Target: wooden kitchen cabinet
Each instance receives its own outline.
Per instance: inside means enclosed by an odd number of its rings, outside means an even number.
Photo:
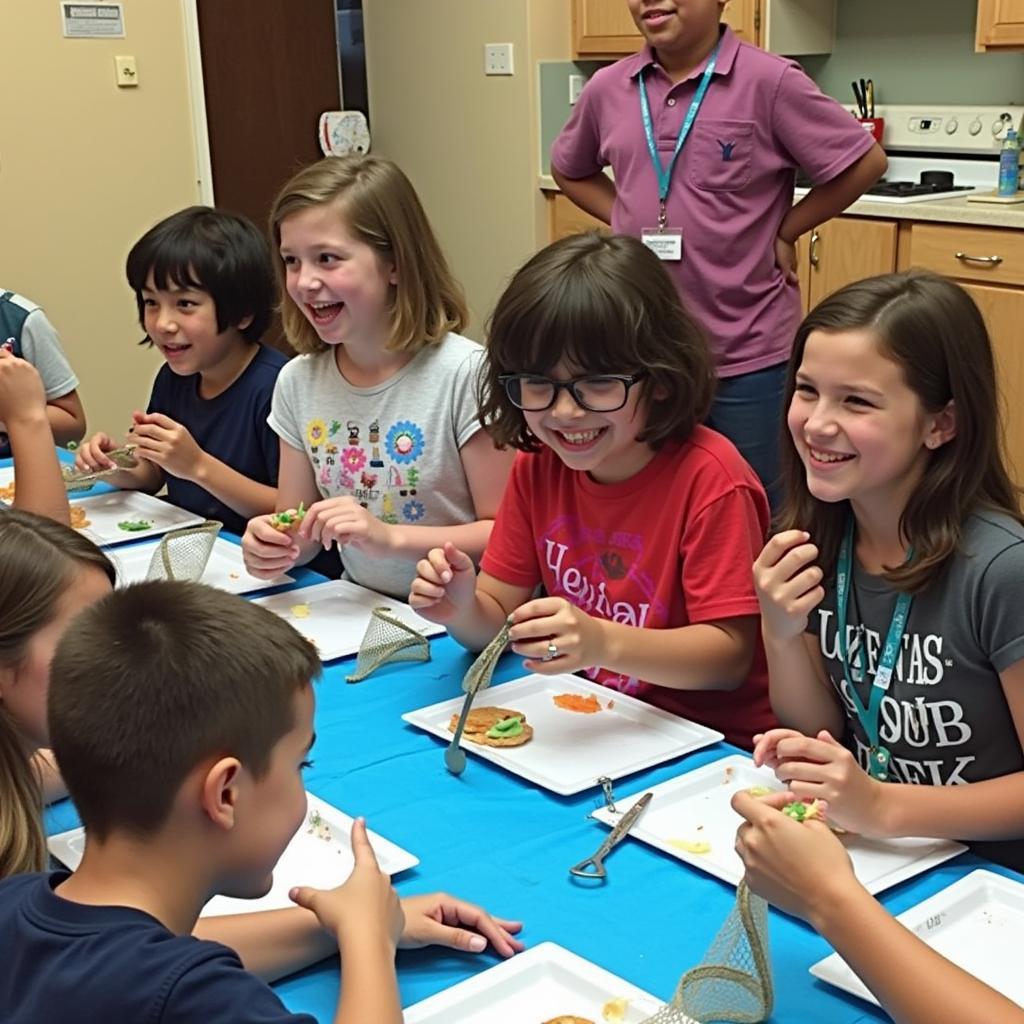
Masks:
[[[797,245],[798,272],[803,308],[805,313],[822,299],[849,283],[896,269],[897,249],[897,223],[893,221],[841,216],[832,219],[799,239]]]
[[[794,55],[832,52],[835,34],[836,0],[729,0],[721,19],[730,26],[740,39],[779,53]],[[625,0],[572,0],[573,54],[581,58],[617,58],[637,52],[643,39],[634,24]]]
[[[1024,484],[1024,347],[1021,343],[1021,326],[1024,322],[1024,233],[1014,230],[954,224],[917,223],[913,223],[910,235],[909,265],[935,271],[955,279],[971,294],[985,318],[995,354],[1000,395],[1000,412],[1003,418],[1005,451],[1017,484]]]
[[[1024,49],[1024,0],[979,0],[978,7],[976,46],[977,51]]]
[[[600,57],[622,57],[636,52],[642,44],[642,36],[636,28],[625,0],[573,0],[573,51],[576,56],[589,58]],[[759,17],[761,0],[729,0],[722,19],[729,24],[741,39],[759,44]]]

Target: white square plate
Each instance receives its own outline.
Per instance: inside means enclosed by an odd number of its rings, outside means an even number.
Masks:
[[[654,799],[629,833],[634,837],[736,886],[742,877],[744,868],[734,849],[735,835],[741,819],[729,805],[734,791],[758,786],[779,790],[783,788],[769,768],[755,768],[751,759],[743,755],[731,755],[650,788]],[[850,835],[841,837],[852,861],[857,878],[873,895],[947,860],[967,849],[963,845],[947,840],[925,838],[873,839]],[[642,793],[616,800],[617,814],[610,814],[605,807],[592,813],[593,818],[613,826]],[[690,852],[676,843],[708,843],[711,849],[705,853]]]
[[[486,689],[477,695],[473,706],[498,706],[522,712],[535,733],[524,746],[497,748],[462,740],[463,749],[558,794],[569,795],[594,787],[601,776],[617,779],[719,741],[723,734],[572,674],[549,676],[535,674]],[[464,700],[462,696],[402,715],[405,721],[449,742],[452,735],[448,727],[452,715],[460,712]],[[553,697],[566,693],[596,696],[603,710],[589,714],[568,711],[554,705]]]
[[[1024,974],[1021,970],[1020,944],[1024,929],[1024,884],[979,868],[898,916],[901,923],[939,953],[1019,1005],[1024,1006]],[[835,953],[813,965],[809,972],[821,980],[878,1005],[875,998],[839,955]]]
[[[220,896],[213,897],[203,908],[202,916],[218,916],[284,908],[294,905],[287,896],[290,889],[298,885],[327,889],[341,885],[352,872],[354,861],[350,843],[352,818],[313,795],[307,793],[308,807],[307,819],[285,849],[274,870],[272,888],[266,895],[257,899],[242,899]],[[391,876],[419,864],[418,858],[370,830],[368,836],[382,870]],[[48,848],[53,856],[72,870],[77,869],[84,850],[85,832],[82,827],[49,837]],[[329,838],[321,837],[309,822],[315,811],[319,814]]]
[[[347,581],[336,580],[297,589],[254,600],[288,621],[292,626],[315,644],[323,662],[357,653],[361,644],[374,608],[384,606],[396,617],[428,637],[445,633],[444,627],[430,622],[415,613],[408,605]],[[307,614],[296,616],[296,608]]]
[[[160,535],[172,530],[202,523],[203,518],[143,492],[124,490],[77,499],[71,494],[72,504],[85,510],[90,525],[79,531],[99,546],[110,546]],[[145,530],[124,531],[117,524],[124,521],[146,521],[151,525]]]
[[[249,574],[244,565],[241,547],[221,537],[217,537],[201,580],[204,584],[237,594],[242,594],[295,581],[291,575],[283,574],[270,580],[263,580]],[[116,566],[119,587],[146,579],[152,557],[160,544],[159,540],[119,548],[107,553]]]
[[[536,1024],[560,1016],[577,1016],[603,1024],[602,1008],[607,1001],[625,998],[627,1002],[623,1024],[639,1024],[659,1009],[662,1003],[651,995],[592,963],[551,942],[545,942],[524,951],[511,958],[404,1010],[404,1024]]]

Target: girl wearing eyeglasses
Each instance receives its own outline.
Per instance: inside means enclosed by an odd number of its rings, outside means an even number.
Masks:
[[[659,259],[635,238],[592,233],[562,239],[539,252],[518,271],[492,314],[479,413],[497,442],[519,450],[478,574],[469,555],[447,542],[418,563],[409,603],[471,650],[481,650],[511,616],[510,643],[529,671],[549,674],[580,671],[607,686],[723,731],[729,741],[750,749],[753,735],[772,719],[750,565],[762,547],[769,520],[767,499],[756,476],[727,439],[702,425],[714,392],[714,370],[702,331],[683,307]],[[532,597],[540,584],[546,596]]]

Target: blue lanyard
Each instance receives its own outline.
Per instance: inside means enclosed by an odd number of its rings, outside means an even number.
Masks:
[[[853,566],[854,521],[851,516],[840,547],[837,571],[838,642],[843,670],[849,693],[869,742],[871,757],[869,771],[872,776],[883,780],[888,777],[889,752],[879,744],[879,719],[881,699],[888,690],[899,653],[912,601],[912,595],[904,592],[899,594],[887,634],[885,644],[872,684],[867,708],[858,695],[850,674],[850,660],[847,643],[847,609]],[[864,642],[862,637],[857,660],[859,669],[862,665],[866,676],[866,659],[862,654]],[[912,548],[907,557],[909,562],[913,555]]]
[[[720,41],[712,52],[692,102],[680,130],[674,151],[666,168],[662,166],[655,138],[644,77],[646,68],[639,72],[639,87],[642,115],[647,144],[658,181],[659,195],[659,227],[664,227],[665,219],[665,208],[672,175],[677,158],[686,141],[707,91],[716,65],[720,46]]]

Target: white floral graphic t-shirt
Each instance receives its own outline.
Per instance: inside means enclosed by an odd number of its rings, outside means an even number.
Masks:
[[[403,369],[383,383],[363,389],[352,386],[337,369],[334,351],[297,357],[284,367],[278,378],[268,422],[285,443],[306,452],[314,468],[318,488],[323,498],[350,495],[385,523],[445,526],[475,521],[476,515],[459,450],[478,431],[476,385],[484,354],[480,345],[459,335],[449,333],[440,345],[421,350]],[[352,548],[342,547],[340,553],[346,579],[405,600],[419,556],[409,560],[374,558]]]

